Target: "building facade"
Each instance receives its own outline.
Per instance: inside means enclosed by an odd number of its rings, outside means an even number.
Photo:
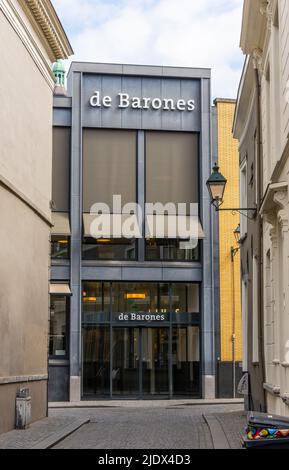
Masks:
[[[247,311],[249,327],[248,332],[248,367],[251,371],[251,386],[256,389],[262,385],[263,391],[262,400],[253,400],[254,409],[267,408],[269,412],[289,416],[289,407],[288,344],[289,338],[288,309],[288,173],[288,144],[289,108],[288,85],[289,76],[288,59],[289,54],[288,25],[289,6],[286,0],[273,1],[244,2],[244,9],[241,45],[243,52],[248,55],[239,94],[239,111],[236,116],[236,134],[244,145],[247,138],[248,158],[252,162],[247,179],[249,186],[243,188],[242,197],[246,200],[246,190],[251,192],[250,180],[255,194],[255,204],[257,208],[256,220],[248,222],[248,231],[255,232],[251,243],[252,277]],[[250,87],[254,90],[250,101],[246,103],[246,95]],[[254,135],[250,134],[250,121],[258,131]],[[257,288],[260,295],[255,294]],[[252,390],[253,395],[258,395]]]
[[[149,398],[183,396],[215,398],[216,369],[215,342],[215,308],[213,235],[215,228],[206,183],[212,168],[210,82],[210,71],[205,69],[73,63],[68,75],[68,94],[54,97],[53,230],[52,238],[51,307],[49,400],[54,401],[126,397]],[[167,215],[164,230],[160,230],[158,213],[146,205],[150,204],[185,204],[185,213],[177,218],[179,228],[188,218],[188,207],[193,203],[198,212],[196,242],[171,235]],[[126,222],[132,215],[132,204],[138,203],[136,215],[139,232],[129,239],[126,235]],[[97,203],[103,203],[103,225],[99,227],[93,207]],[[121,195],[121,204],[116,204],[113,196]]]
[[[219,263],[219,295],[220,299],[219,318],[217,332],[217,382],[218,386],[217,395],[221,398],[232,398],[237,396],[237,387],[242,375],[242,329],[241,304],[240,257],[240,249],[237,236],[239,232],[240,216],[239,212],[221,211],[219,215],[219,235],[218,239]],[[233,137],[232,132],[236,101],[227,99],[215,99],[213,113],[213,121],[216,132],[217,159],[220,170],[228,180],[225,199],[222,208],[232,208],[239,207],[239,163],[238,142]]]
[[[32,421],[47,415],[47,389],[48,367],[47,342],[49,306],[49,281],[51,212],[50,207],[51,191],[52,143],[52,102],[55,83],[51,68],[54,61],[59,58],[66,58],[73,52],[50,1],[20,1],[0,0],[0,45],[1,67],[0,90],[1,101],[0,114],[0,207],[1,220],[0,229],[0,379],[0,433],[13,429],[15,425],[15,406],[16,394],[21,387],[29,388],[32,399]]]

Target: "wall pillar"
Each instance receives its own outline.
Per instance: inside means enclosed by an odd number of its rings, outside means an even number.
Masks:
[[[82,133],[81,110],[81,99],[82,77],[80,73],[73,73],[72,107],[71,156],[71,205],[70,210],[71,232],[71,289],[72,293],[70,315],[70,401],[80,401],[81,397],[81,291],[81,258],[82,236],[82,196],[81,192],[82,184]]]
[[[213,220],[212,209],[206,183],[211,173],[212,165],[211,142],[209,136],[211,136],[211,99],[210,80],[202,79],[202,123],[200,147],[201,177],[201,216],[206,237],[203,243],[203,284],[202,307],[202,394],[204,399],[212,399],[216,397],[216,358],[215,335],[214,280],[213,269],[214,248],[213,241]]]

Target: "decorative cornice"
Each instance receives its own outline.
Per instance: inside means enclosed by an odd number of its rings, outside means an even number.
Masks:
[[[262,15],[266,16],[267,20],[267,27],[269,31],[271,31],[273,22],[273,1],[271,0],[262,0],[261,3],[260,7],[260,11]]]
[[[262,63],[263,61],[263,51],[259,48],[255,48],[252,53],[253,63],[254,68],[258,70],[262,73],[263,71]]]
[[[271,183],[268,187],[265,194],[260,211],[260,214],[269,218],[269,214],[275,214],[281,210],[285,210],[285,209],[288,204],[288,182],[280,182],[278,183]]]
[[[32,14],[34,18],[41,30],[54,55],[55,60],[58,59],[66,59],[73,54],[73,51],[62,26],[52,5],[50,0],[20,0],[20,2],[24,8],[28,8]]]
[[[284,393],[281,397],[282,401],[288,406],[289,406],[289,393]]]
[[[273,200],[276,205],[282,210],[284,210],[286,207],[288,203],[288,189],[284,190],[284,189],[277,191],[274,193]]]
[[[280,386],[273,385],[268,383],[264,383],[263,386],[264,390],[265,390],[269,393],[275,396],[280,396]]]

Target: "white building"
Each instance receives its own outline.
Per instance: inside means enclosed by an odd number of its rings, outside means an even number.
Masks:
[[[244,5],[241,45],[242,50],[248,57],[240,86],[238,104],[235,120],[235,135],[240,141],[240,160],[243,172],[245,164],[247,184],[242,186],[242,205],[246,204],[251,207],[253,187],[256,195],[255,202],[259,214],[255,221],[249,221],[246,236],[252,231],[251,238],[244,243],[250,246],[250,254],[260,268],[253,274],[248,271],[249,290],[253,291],[251,296],[244,293],[247,288],[243,272],[243,307],[244,321],[248,323],[248,368],[252,385],[256,387],[256,373],[261,375],[267,408],[269,412],[289,416],[289,246],[289,202],[288,197],[289,165],[289,0],[250,1],[245,0]],[[254,120],[258,129],[258,122],[261,131],[250,136],[251,114],[255,104],[257,108]],[[254,234],[258,228],[259,221],[260,255],[255,256]],[[246,147],[251,153],[243,153]],[[250,98],[249,88],[254,91]],[[253,399],[253,408],[257,407]]]

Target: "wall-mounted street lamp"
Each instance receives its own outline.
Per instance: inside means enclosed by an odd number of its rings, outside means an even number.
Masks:
[[[254,219],[257,214],[256,208],[220,208],[224,202],[224,196],[225,190],[227,183],[227,179],[219,172],[219,168],[217,164],[214,165],[213,171],[210,177],[207,182],[207,186],[211,199],[211,203],[215,208],[217,212],[222,211],[238,212],[239,213],[250,219]],[[252,212],[254,214],[251,216],[247,215],[248,212]]]
[[[239,223],[238,225],[234,232],[234,236],[237,243],[238,244],[240,243],[241,237],[241,228]]]
[[[234,231],[234,236],[237,243],[238,244],[240,244],[241,235],[240,223]],[[234,258],[236,255],[240,250],[240,245],[237,248],[231,247],[231,257],[233,263],[234,259]]]

